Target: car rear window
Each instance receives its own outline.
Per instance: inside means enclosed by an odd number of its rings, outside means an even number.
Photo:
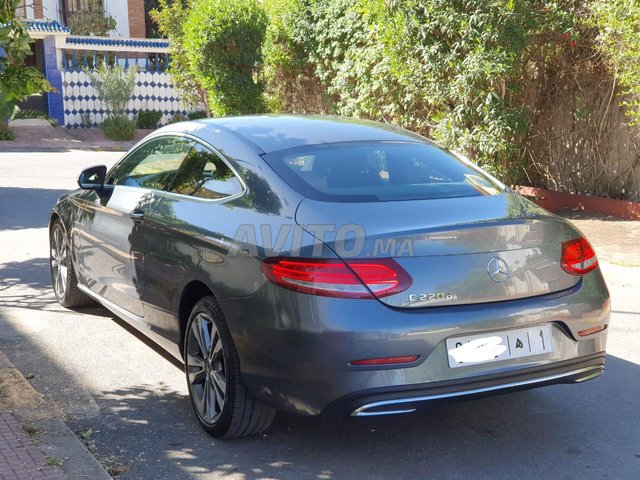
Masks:
[[[319,200],[348,202],[435,199],[499,194],[504,189],[487,176],[446,152],[432,145],[424,143],[362,143],[333,144],[298,148],[269,154],[264,157],[282,178],[304,196]]]

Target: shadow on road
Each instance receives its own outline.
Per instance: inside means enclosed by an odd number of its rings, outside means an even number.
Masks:
[[[49,213],[60,196],[68,192],[68,190],[23,188],[7,187],[0,187],[0,230],[14,230],[28,228],[39,228],[48,226]]]
[[[39,308],[51,304],[53,297],[49,272],[49,258],[34,258],[30,260],[0,264],[0,306],[30,308]]]
[[[155,474],[169,478],[182,478],[209,474],[213,478],[237,478],[245,480],[276,479],[380,479],[425,478],[432,472],[438,472],[435,478],[557,478],[559,465],[566,474],[563,478],[594,478],[606,472],[614,478],[635,478],[630,474],[640,468],[640,435],[635,428],[626,439],[618,437],[626,423],[634,418],[637,427],[637,400],[640,396],[640,366],[609,356],[606,376],[579,386],[559,386],[489,398],[432,406],[414,415],[365,419],[337,418],[305,418],[279,414],[273,426],[263,436],[224,442],[212,439],[200,431],[190,411],[187,397],[157,385],[143,385],[106,392],[97,400],[109,413],[101,421],[99,428],[121,433],[117,448],[132,454],[144,452],[133,465],[130,478],[145,477],[145,461],[162,463],[162,469]],[[142,428],[152,440],[141,444],[139,434],[131,444],[127,433]],[[615,445],[616,463],[611,460],[606,444]],[[98,433],[95,438],[99,446],[110,453],[110,446],[102,444]],[[600,398],[598,402],[584,402],[585,398]]]

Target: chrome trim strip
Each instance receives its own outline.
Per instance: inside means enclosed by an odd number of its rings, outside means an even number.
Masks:
[[[600,369],[589,375],[580,378],[575,380],[574,383],[581,383],[588,380],[595,378],[603,374],[604,373],[604,369],[603,365]]]
[[[355,417],[374,416],[405,413],[411,413],[415,411],[415,408],[409,409],[381,411],[379,412],[366,412],[367,409],[410,403],[458,397],[494,391],[547,382],[588,372],[595,370],[593,373],[575,381],[577,383],[591,379],[601,375],[604,371],[604,366],[591,366],[572,371],[549,376],[505,384],[449,393],[399,399],[375,402],[361,406],[353,411],[350,415]]]
[[[109,310],[126,320],[139,325],[145,329],[149,329],[148,325],[143,318],[136,315],[97,294],[84,285],[78,283],[78,289],[95,300]]]

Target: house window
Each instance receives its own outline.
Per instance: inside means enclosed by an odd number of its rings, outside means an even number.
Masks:
[[[66,25],[77,20],[77,17],[87,17],[95,14],[100,15],[104,14],[104,8],[102,0],[60,0],[61,15],[63,20]]]
[[[92,35],[103,36],[115,28],[116,24],[115,20],[110,16],[105,14],[105,10],[103,0],[59,0],[60,10],[59,18],[61,18],[64,24],[71,29],[71,34],[86,35]]]

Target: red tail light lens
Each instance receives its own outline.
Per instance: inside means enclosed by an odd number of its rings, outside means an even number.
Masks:
[[[604,324],[606,325],[602,325],[595,327],[583,330],[581,330],[577,332],[579,336],[586,336],[594,334],[602,331],[606,329],[608,325]]]
[[[350,361],[349,365],[360,366],[383,365],[410,363],[415,362],[419,357],[419,355],[412,355],[408,356],[390,357],[374,358]]]
[[[590,244],[584,237],[562,242],[561,266],[567,273],[575,275],[583,275],[595,269],[598,265],[598,261],[595,252]]]
[[[352,260],[303,259],[274,257],[266,260],[261,264],[261,268],[267,279],[275,284],[288,289],[310,294],[325,296],[348,298],[379,298],[395,294],[403,291],[410,287],[412,282],[409,276],[399,264],[392,259]]]

